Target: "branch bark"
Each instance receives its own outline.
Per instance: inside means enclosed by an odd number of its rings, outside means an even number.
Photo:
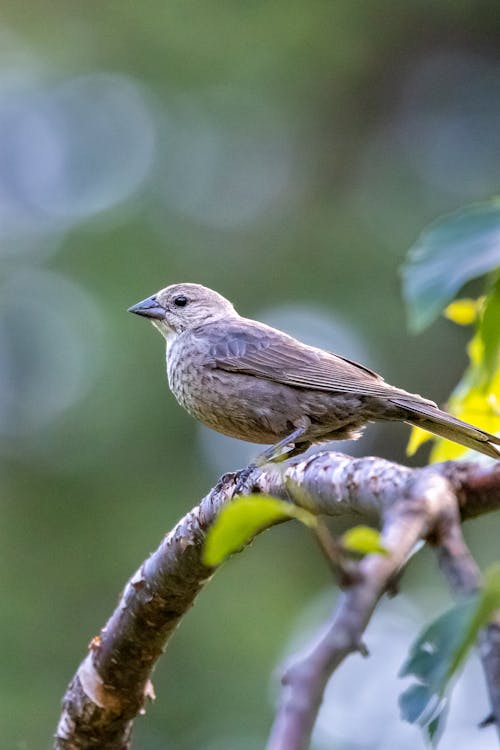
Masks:
[[[360,577],[343,593],[328,631],[307,657],[286,673],[283,695],[268,747],[272,750],[306,748],[327,679],[349,652],[362,648],[361,637],[375,606],[420,539],[431,538],[438,547],[441,565],[452,586],[459,594],[480,585],[475,565],[457,541],[461,536],[459,522],[500,508],[500,466],[450,462],[421,469],[412,469],[376,458],[355,459],[337,453],[320,453],[284,466],[270,465],[253,473],[251,489],[295,502],[316,514],[339,515],[354,513],[379,521],[389,557],[369,556],[360,561]],[[129,579],[118,605],[100,634],[92,640],[89,650],[66,691],[54,747],[58,750],[127,750],[130,746],[133,721],[153,694],[150,678],[152,669],[194,599],[215,571],[202,565],[201,554],[206,532],[221,507],[232,500],[238,475],[230,474],[223,476],[215,488],[170,531],[157,549]],[[483,632],[480,650],[486,670],[494,716],[500,717],[500,626],[496,622]]]

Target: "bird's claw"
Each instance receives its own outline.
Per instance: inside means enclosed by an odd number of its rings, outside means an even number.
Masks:
[[[252,477],[257,468],[256,464],[250,464],[247,468],[240,470],[236,476],[236,483],[233,492],[233,496],[240,495],[247,495],[252,493],[254,486],[252,479]]]
[[[224,492],[228,490],[231,484],[238,476],[238,472],[227,472],[218,478],[213,490],[217,493]]]

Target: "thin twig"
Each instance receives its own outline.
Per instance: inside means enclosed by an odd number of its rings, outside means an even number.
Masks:
[[[416,543],[430,532],[434,524],[438,510],[436,500],[447,482],[436,475],[429,474],[412,485],[408,494],[397,501],[385,515],[382,527],[381,540],[389,555],[369,555],[359,563],[359,579],[342,595],[326,632],[304,657],[287,669],[283,678],[283,691],[266,750],[306,750],[321,703],[326,685],[332,674],[349,654],[360,649],[363,633],[379,600],[410,555]]]
[[[452,592],[458,598],[464,598],[477,592],[482,587],[482,579],[480,571],[463,537],[458,508],[453,496],[443,494],[441,519],[436,529],[436,543],[439,563]],[[497,613],[492,622],[479,633],[478,640],[479,653],[485,675],[492,710],[490,718],[496,725],[498,735],[500,740],[500,613]]]

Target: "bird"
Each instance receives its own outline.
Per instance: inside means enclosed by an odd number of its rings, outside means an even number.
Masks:
[[[210,428],[231,437],[270,446],[255,459],[254,466],[298,455],[314,444],[359,437],[367,423],[378,421],[403,421],[494,458],[500,457],[500,438],[442,411],[433,401],[393,386],[372,370],[348,358],[307,344],[271,326],[239,315],[231,302],[215,291],[196,283],[176,283],[168,286],[129,308],[129,312],[148,318],[166,340],[166,366],[169,386],[180,405],[191,415]]]

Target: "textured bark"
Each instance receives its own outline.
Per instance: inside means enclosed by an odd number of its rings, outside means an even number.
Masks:
[[[480,576],[461,536],[460,521],[500,508],[500,466],[450,462],[421,469],[411,469],[376,458],[354,459],[339,453],[321,453],[283,466],[271,465],[255,471],[247,485],[249,490],[266,492],[306,507],[315,514],[340,515],[355,513],[378,521],[389,556],[368,556],[359,563],[359,575],[343,593],[326,634],[311,650],[310,655],[291,668],[284,677],[284,689],[269,745],[272,750],[306,748],[325,686],[332,672],[351,651],[362,649],[361,636],[377,603],[408,558],[416,542],[429,539],[437,549],[441,566],[454,592],[460,596],[480,587]],[[145,561],[127,583],[117,607],[100,634],[91,641],[89,651],[67,689],[55,741],[56,750],[83,750],[90,747],[105,750],[125,750],[130,747],[133,718],[144,710],[145,701],[153,696],[150,674],[178,624],[214,571],[205,567],[200,560],[206,532],[221,507],[232,500],[238,475],[229,474],[167,534],[156,551]],[[494,715],[500,717],[500,624],[494,623],[481,634],[480,646]]]

